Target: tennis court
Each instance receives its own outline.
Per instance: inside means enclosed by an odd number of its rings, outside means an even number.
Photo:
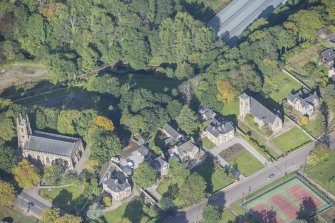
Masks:
[[[266,222],[277,223],[288,223],[293,221],[296,219],[307,219],[318,213],[328,209],[331,205],[329,201],[320,194],[306,182],[302,179],[296,176],[262,193],[246,201],[243,207],[260,223]]]

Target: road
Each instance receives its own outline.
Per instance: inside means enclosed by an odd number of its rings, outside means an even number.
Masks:
[[[224,39],[225,42],[230,45],[234,45],[236,42],[238,36],[250,25],[256,20],[261,17],[266,17],[270,15],[274,9],[282,5],[284,0],[234,0],[223,9],[207,23],[207,25],[217,31],[217,37],[220,39]]]
[[[51,207],[51,204],[45,201],[38,195],[36,197],[35,193],[34,193],[29,190],[30,191],[22,191],[20,195],[19,194],[16,200],[15,199],[14,205],[24,210],[26,214],[30,214],[38,218],[40,218],[41,215],[44,210]]]
[[[286,157],[274,163],[269,164],[264,168],[256,173],[246,178],[241,179],[240,181],[227,187],[220,191],[214,194],[208,199],[208,203],[217,205],[221,208],[227,207],[234,202],[242,198],[250,193],[263,187],[268,184],[273,180],[279,179],[285,175],[285,172],[290,173],[298,170],[301,166],[305,164],[305,161],[308,155],[313,148],[315,143],[310,143],[304,147],[287,155]],[[190,207],[184,212],[178,213],[175,217],[164,220],[162,223],[196,223],[201,220],[202,212],[203,208],[207,205],[207,200],[200,203]],[[274,178],[270,181],[267,177],[271,174],[274,174]]]

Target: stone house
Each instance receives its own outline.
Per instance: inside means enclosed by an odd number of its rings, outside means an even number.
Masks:
[[[290,93],[287,99],[288,104],[295,110],[299,112],[303,115],[307,115],[311,118],[315,113],[320,103],[320,99],[317,95],[316,92],[312,93],[308,90],[304,88],[302,88],[302,89],[295,93],[294,94]]]
[[[332,48],[330,48],[325,50],[320,53],[320,59],[323,64],[329,69],[332,69],[334,66],[335,54],[335,50]]]
[[[175,142],[183,138],[184,136],[176,130],[171,126],[169,124],[165,124],[162,129],[161,129],[164,134],[165,134],[167,138],[168,137],[169,140],[167,141],[171,141]]]
[[[198,109],[198,113],[199,111],[200,118],[202,121],[206,121],[212,119],[216,116],[216,113],[203,104],[200,104],[199,108]]]
[[[177,160],[181,162],[185,162],[196,159],[200,156],[200,149],[194,144],[193,140],[189,140],[185,142],[181,142],[174,146],[170,149],[169,150],[170,157],[176,158]]]
[[[252,115],[254,119],[254,120],[258,125],[261,128],[268,126],[269,126],[272,131],[274,132],[280,130],[283,126],[283,119],[281,118],[281,114],[278,110],[278,112],[274,112],[270,110],[253,97],[248,95],[244,93],[239,97],[240,103],[240,117],[244,119],[248,114]]]
[[[110,169],[108,174],[107,174],[103,180],[102,184],[103,190],[110,194],[115,201],[120,201],[128,197],[132,194],[132,189],[130,183],[129,183],[127,178],[122,172],[112,169]]]
[[[162,156],[158,156],[149,148],[143,145],[142,145],[127,158],[132,161],[134,163],[135,169],[137,168],[139,164],[144,162],[151,166],[152,167],[157,170],[157,171],[160,176],[164,176],[168,174],[169,170],[169,163],[165,161],[165,160]]]
[[[207,138],[215,144],[218,145],[223,143],[231,139],[235,136],[235,129],[232,123],[231,122],[223,121],[219,121],[218,119],[214,119],[206,129],[205,128],[204,134]]]
[[[17,119],[17,128],[18,146],[22,151],[23,157],[42,164],[42,165],[49,166],[57,164],[62,166],[68,170],[74,170],[75,166],[80,160],[84,151],[84,147],[81,139],[67,136],[37,131],[32,132],[28,116],[24,118],[20,115]]]

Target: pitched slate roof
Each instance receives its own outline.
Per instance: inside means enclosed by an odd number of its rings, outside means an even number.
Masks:
[[[182,154],[194,151],[195,150],[199,150],[199,148],[191,141],[193,140],[189,140],[189,141],[183,143],[177,146],[178,152],[180,154]]]
[[[131,187],[127,180],[126,176],[120,172],[118,171],[113,171],[109,179],[105,182],[106,186],[112,191],[114,192],[118,192],[123,191]]]
[[[320,57],[324,59],[326,61],[330,61],[335,59],[335,53],[334,49],[330,48],[328,49],[327,49],[323,51],[320,53]]]
[[[312,106],[317,102],[319,101],[319,97],[316,94],[316,93],[313,94],[308,90],[304,88],[294,94],[290,93],[289,97],[288,95],[288,100],[293,102],[294,104],[296,101],[300,101],[301,105],[306,108],[310,106]]]
[[[250,98],[250,113],[258,119],[263,121],[266,124],[273,124],[276,119],[277,118],[281,118],[276,113],[270,110],[262,104],[257,100],[251,96],[248,95],[244,93],[240,96],[243,99]]]
[[[157,169],[160,170],[168,163],[161,157],[157,157],[156,159],[151,162],[151,166],[152,166]]]
[[[24,149],[27,149],[41,152],[50,153],[58,155],[66,156],[70,157],[72,153],[76,146],[76,143],[80,141],[80,139],[61,135],[41,132],[37,131],[35,131],[29,138],[29,139]]]
[[[203,119],[207,120],[215,117],[216,113],[203,104],[201,104],[198,109],[199,113],[202,115]]]
[[[232,131],[234,131],[234,127],[231,122],[221,122],[216,119],[214,119],[206,129],[205,131],[209,133],[215,137],[219,137],[217,136],[222,135]]]
[[[168,124],[165,124],[162,130],[163,130],[164,133],[169,137],[175,140],[176,140],[182,137],[183,136],[172,127]]]
[[[150,151],[146,146],[143,145],[141,146],[136,150],[143,156],[146,157],[150,152]]]

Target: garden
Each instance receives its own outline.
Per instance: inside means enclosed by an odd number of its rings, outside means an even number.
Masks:
[[[220,156],[230,164],[238,171],[245,176],[248,176],[256,172],[264,167],[262,163],[259,161],[241,145],[240,144],[236,144],[231,147],[227,149],[226,149],[220,153]]]
[[[273,139],[273,144],[282,150],[283,153],[289,152],[294,150],[306,144],[312,140],[302,131],[297,127],[295,127],[290,130],[284,133]]]

